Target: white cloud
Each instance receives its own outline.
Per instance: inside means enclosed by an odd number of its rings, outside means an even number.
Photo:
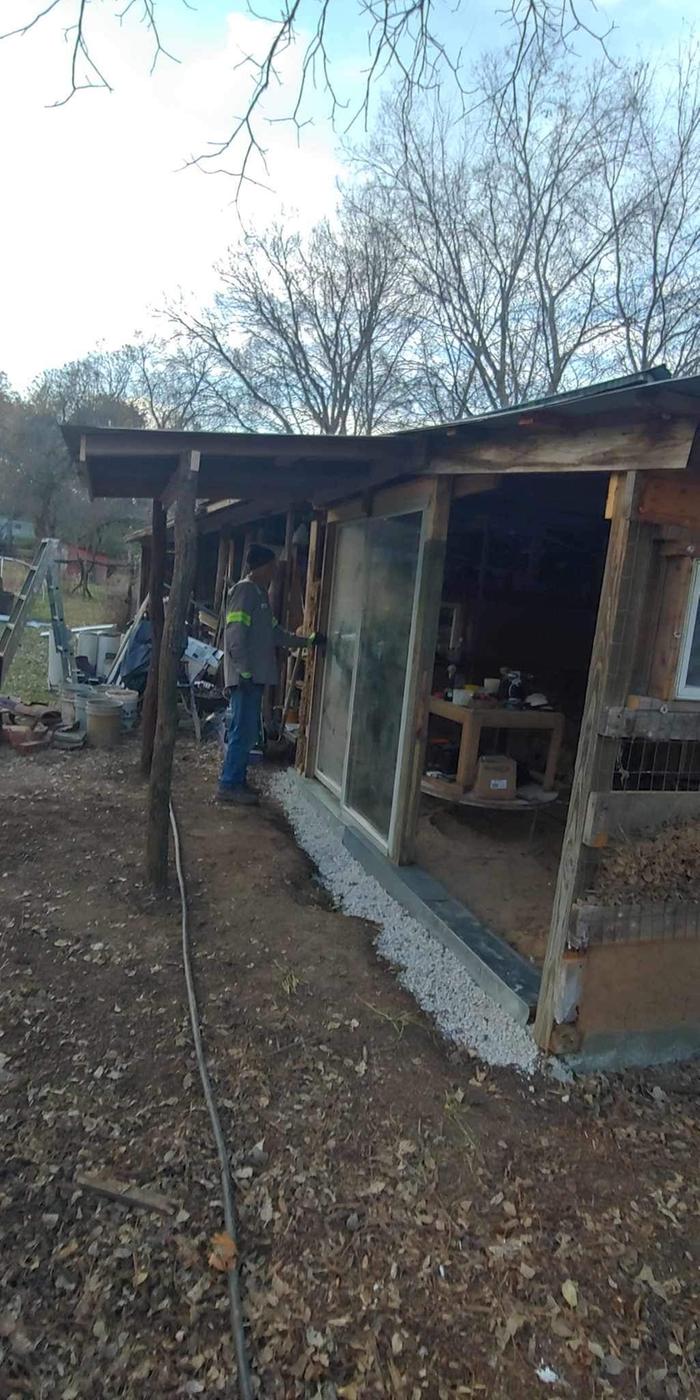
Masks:
[[[148,35],[133,28],[109,32],[109,76],[115,91],[82,92],[64,107],[47,108],[46,103],[65,93],[64,40],[55,26],[38,27],[31,37],[0,43],[0,187],[4,193],[0,245],[3,290],[0,320],[0,365],[19,386],[43,368],[85,353],[99,341],[115,346],[149,323],[149,310],[180,287],[200,298],[208,295],[214,284],[212,265],[239,232],[233,180],[182,167],[187,158],[230,130],[231,114],[242,105],[242,75],[234,69],[242,51],[261,44],[261,29],[254,21],[229,12],[223,44],[214,39],[179,52],[179,66],[162,59],[150,78]],[[270,192],[247,189],[242,206],[243,215],[256,222],[278,216],[283,207],[298,209],[303,221],[316,219],[333,205],[339,168],[328,128],[308,128],[300,147],[290,126],[269,127]],[[297,60],[292,53],[286,59],[291,71]]]

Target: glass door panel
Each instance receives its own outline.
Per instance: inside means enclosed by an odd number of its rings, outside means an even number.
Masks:
[[[324,666],[316,763],[316,772],[337,792],[341,791],[345,759],[350,705],[364,588],[365,520],[338,526],[333,567],[333,578],[327,628],[327,643]]]
[[[352,707],[352,716],[343,801],[348,808],[366,821],[384,841],[389,835],[406,684],[406,676],[421,539],[422,511],[365,521],[364,596]]]

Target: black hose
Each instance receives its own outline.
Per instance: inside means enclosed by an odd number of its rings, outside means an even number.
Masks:
[[[181,901],[182,921],[182,954],[195,1052],[204,1094],[219,1158],[226,1230],[236,1246],[236,1254],[227,1272],[231,1323],[241,1400],[253,1400],[253,1389],[244,1331],[238,1258],[238,1246],[234,1191],[227,1148],[205,1058],[199,1022],[199,1012],[192,968],[186,885],[183,870],[180,837],[172,801],[169,806],[170,822],[173,835],[176,869]]]

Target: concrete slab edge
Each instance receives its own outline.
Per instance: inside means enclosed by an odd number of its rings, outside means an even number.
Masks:
[[[467,907],[451,897],[443,886],[420,867],[396,867],[360,833],[341,817],[334,796],[317,782],[300,777],[299,782],[310,801],[320,807],[349,852],[393,899],[446,947],[456,955],[482,990],[519,1025],[529,1024],[536,1007],[540,981],[539,971],[479,922]]]
[[[581,1049],[574,1054],[560,1057],[560,1062],[576,1074],[595,1072],[613,1072],[628,1068],[640,1068],[700,1058],[700,1025],[647,1032],[620,1031],[593,1035],[585,1040]]]

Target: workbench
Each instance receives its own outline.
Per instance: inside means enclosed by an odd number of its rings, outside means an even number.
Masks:
[[[429,713],[459,724],[462,729],[459,750],[456,782],[439,779],[424,778],[422,786],[425,792],[457,802],[473,787],[476,777],[482,729],[499,730],[550,731],[550,738],[542,791],[553,791],[556,771],[564,730],[564,716],[561,712],[527,709],[517,710],[498,705],[457,705],[433,695],[429,705]]]

